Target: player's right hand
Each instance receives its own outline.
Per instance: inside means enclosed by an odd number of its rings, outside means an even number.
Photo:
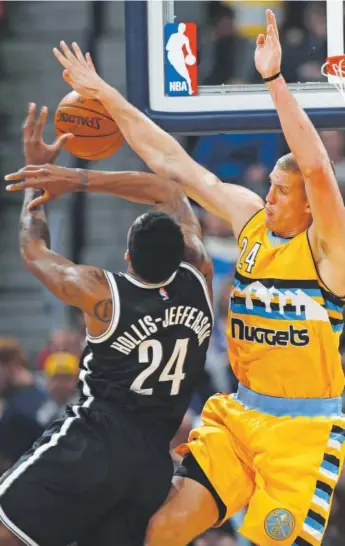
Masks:
[[[57,138],[53,144],[47,144],[43,139],[43,134],[48,114],[48,108],[43,105],[37,120],[36,117],[37,108],[35,103],[29,103],[28,110],[28,114],[23,126],[24,157],[27,165],[39,165],[54,162],[63,146],[65,142],[73,137],[72,133],[65,134]]]
[[[5,176],[5,181],[20,181],[16,183],[7,185],[6,190],[11,192],[24,190],[30,188],[39,189],[43,190],[43,194],[29,203],[27,209],[30,210],[37,206],[54,200],[64,194],[83,190],[81,182],[81,177],[78,169],[71,169],[50,164],[45,165],[28,165],[14,173],[9,174]]]
[[[96,72],[90,53],[83,54],[77,43],[73,42],[72,47],[73,51],[69,48],[65,42],[61,40],[60,45],[61,51],[56,48],[53,49],[53,53],[64,69],[63,73],[63,77],[68,84],[81,95],[86,98],[96,98],[99,92],[106,83]]]

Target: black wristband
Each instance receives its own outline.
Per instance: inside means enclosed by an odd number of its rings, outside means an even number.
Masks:
[[[281,72],[280,72],[276,73],[276,74],[272,76],[267,78],[263,78],[264,83],[265,82],[269,82],[274,80],[278,78],[281,74]]]

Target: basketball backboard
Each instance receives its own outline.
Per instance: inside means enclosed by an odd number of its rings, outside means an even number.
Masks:
[[[321,66],[327,56],[344,54],[344,37],[343,32],[344,8],[342,0],[328,0],[324,2],[269,1],[265,2],[241,1],[213,2],[222,5],[219,15],[212,14],[213,5],[201,0],[187,1],[161,0],[125,1],[126,19],[127,91],[128,99],[169,132],[185,134],[220,133],[255,131],[280,131],[280,125],[270,96],[256,73],[254,65],[255,31],[263,28],[266,7],[272,7],[276,12],[278,21],[286,25],[286,6],[293,5],[293,13],[297,15],[298,5],[303,4],[303,15],[306,19],[304,26],[298,27],[298,21],[291,26],[290,35],[282,34],[284,63],[287,67],[285,75],[290,87],[299,103],[305,108],[316,126],[321,129],[342,128],[345,124],[345,106],[342,97],[331,84],[332,75],[328,79],[321,75]],[[178,51],[175,56],[169,53],[168,39],[174,29],[167,34],[167,25],[173,23],[180,48],[193,64],[193,56],[199,54],[199,62],[180,71]],[[213,66],[220,64],[220,55],[224,66],[236,55],[236,68],[230,78],[220,81]],[[177,24],[196,22],[198,44],[194,51],[187,51],[190,33]],[[303,48],[304,64],[300,72],[293,71],[294,55]],[[190,75],[194,69],[194,81],[198,77],[198,89],[196,95],[184,76],[187,69]],[[226,57],[223,50],[227,43],[231,46]],[[207,56],[211,57],[207,75]],[[199,76],[195,76],[196,64],[198,64]],[[308,25],[309,38],[305,36]],[[172,74],[177,74],[175,83]],[[167,76],[170,92],[167,87]]]

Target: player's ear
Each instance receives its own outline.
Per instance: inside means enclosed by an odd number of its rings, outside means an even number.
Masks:
[[[127,249],[124,255],[124,257],[125,261],[130,262],[130,254],[128,249]]]

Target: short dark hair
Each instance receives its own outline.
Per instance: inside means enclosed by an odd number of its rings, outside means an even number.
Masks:
[[[184,238],[180,227],[173,217],[163,212],[149,212],[139,217],[133,224],[129,235],[128,246],[131,264],[134,270],[140,277],[149,282],[156,283],[166,281],[178,267],[183,258],[184,250]]]

